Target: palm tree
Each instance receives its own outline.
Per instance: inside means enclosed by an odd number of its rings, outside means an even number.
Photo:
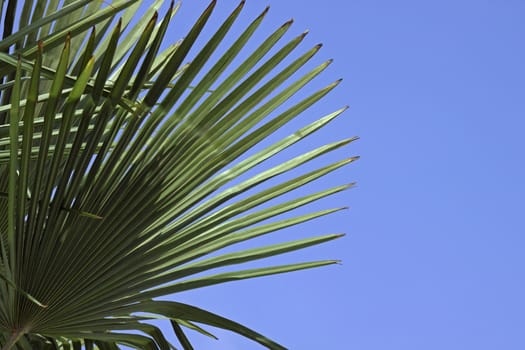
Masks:
[[[144,3],[140,0],[67,0],[27,1],[0,0],[3,35],[0,45],[0,348],[4,349],[119,349],[119,345],[140,349],[173,349],[161,330],[147,321],[160,318],[169,320],[183,349],[193,349],[183,330],[191,329],[209,336],[203,324],[232,331],[274,350],[284,347],[245,326],[195,306],[161,299],[175,293],[227,282],[334,264],[332,260],[220,272],[204,272],[289,252],[336,239],[341,235],[327,235],[221,254],[223,248],[335,212],[340,208],[278,218],[282,214],[350,187],[345,184],[298,198],[274,200],[355,160],[350,158],[262,188],[263,183],[351,142],[354,138],[324,145],[245,179],[240,176],[328,124],[345,110],[335,111],[261,150],[248,152],[332,90],[338,81],[285,108],[278,109],[330,64],[329,60],[289,84],[289,78],[319,50],[319,45],[298,56],[283,68],[278,65],[295,51],[305,33],[284,44],[278,44],[292,22],[285,23],[248,54],[240,53],[267,13],[267,8],[227,47],[217,50],[243,8],[244,0],[198,49],[195,44],[216,5],[213,0],[181,41],[167,47],[162,45],[170,20],[179,6],[159,0]],[[220,58],[209,61],[215,51]],[[243,63],[230,65],[236,57]],[[167,11],[160,19],[157,10]]]

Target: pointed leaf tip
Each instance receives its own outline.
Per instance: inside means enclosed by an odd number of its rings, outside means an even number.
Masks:
[[[240,13],[240,11],[244,8],[245,4],[245,0],[242,0],[239,4],[235,9],[232,14],[235,13]]]
[[[354,162],[359,159],[359,156],[354,156],[356,157],[352,157],[346,158],[343,162],[347,163],[345,165],[349,164],[353,162]]]
[[[339,85],[342,80],[343,79],[339,79],[337,80],[326,87],[325,89],[329,90],[334,88],[338,85]]]

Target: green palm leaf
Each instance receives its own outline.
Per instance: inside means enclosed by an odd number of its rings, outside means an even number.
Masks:
[[[16,1],[0,1],[5,23],[0,49],[0,298],[0,344],[3,349],[119,349],[120,345],[140,349],[174,349],[161,330],[148,321],[168,318],[183,350],[193,348],[184,330],[189,329],[213,337],[202,325],[231,330],[273,350],[285,347],[236,322],[191,305],[153,299],[216,284],[334,264],[336,259],[256,268],[231,268],[237,265],[290,252],[337,239],[341,234],[330,234],[225,253],[221,249],[341,210],[337,208],[299,215],[293,210],[352,187],[343,184],[297,198],[288,194],[356,160],[356,156],[296,175],[297,171],[314,160],[349,144],[354,138],[326,144],[271,167],[267,161],[329,124],[346,109],[340,109],[255,152],[253,148],[295,119],[338,85],[338,81],[307,96],[302,89],[329,66],[330,60],[294,78],[320,49],[320,45],[296,55],[306,32],[281,45],[281,40],[293,22],[284,23],[247,55],[244,50],[268,12],[267,8],[227,46],[225,40],[242,11],[244,0],[201,45],[207,23],[217,3],[212,1],[182,40],[164,49],[163,45],[170,21],[180,5],[171,3],[161,19],[157,12],[167,4],[159,0],[146,7],[141,0],[129,1],[71,0],[27,1],[17,8]],[[19,12],[17,24],[8,20]]]

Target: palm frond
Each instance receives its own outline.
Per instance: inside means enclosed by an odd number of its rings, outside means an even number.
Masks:
[[[306,33],[280,44],[293,22],[286,22],[247,54],[248,44],[268,12],[268,7],[229,43],[225,44],[244,6],[243,0],[206,40],[205,29],[217,2],[212,1],[182,40],[168,47],[163,46],[170,21],[180,7],[172,1],[161,19],[157,11],[167,8],[164,0],[156,0],[148,6],[139,0],[28,1],[16,8],[16,1],[0,1],[5,26],[0,46],[0,339],[1,349],[119,349],[120,345],[140,349],[173,349],[165,334],[149,321],[168,318],[182,349],[193,349],[185,328],[213,337],[202,325],[233,331],[273,350],[285,347],[236,322],[197,307],[161,298],[185,291],[223,283],[335,264],[335,259],[246,269],[235,266],[340,239],[341,234],[328,234],[224,253],[224,248],[339,211],[339,207],[302,215],[294,210],[352,187],[345,183],[299,197],[288,194],[358,159],[353,156],[319,168],[310,166],[314,160],[350,144],[355,138],[332,142],[272,166],[268,161],[326,126],[345,111],[344,107],[296,130],[259,150],[255,148],[302,114],[338,86],[339,80],[306,96],[303,89],[332,63],[327,61],[296,77],[321,48],[320,44],[297,55]],[[9,19],[20,12],[17,24]]]

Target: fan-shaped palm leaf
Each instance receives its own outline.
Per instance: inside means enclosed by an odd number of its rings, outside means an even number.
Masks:
[[[349,158],[266,187],[259,185],[353,141],[349,139],[322,146],[249,177],[240,176],[320,129],[342,113],[344,108],[320,119],[257,152],[246,153],[326,95],[339,83],[335,82],[288,107],[284,104],[330,64],[330,60],[291,82],[286,82],[318,52],[319,45],[289,61],[305,34],[283,44],[278,44],[292,23],[287,21],[249,54],[240,54],[267,13],[267,9],[228,46],[218,49],[244,6],[240,4],[199,50],[195,44],[216,5],[213,0],[182,41],[164,49],[162,45],[170,20],[179,6],[172,4],[161,20],[157,14],[164,1],[158,0],[146,8],[141,0],[104,2],[99,0],[27,1],[17,8],[16,1],[0,1],[5,23],[0,51],[0,341],[4,350],[16,347],[22,349],[117,349],[120,344],[140,349],[169,349],[173,347],[159,329],[146,321],[160,317],[169,319],[184,350],[192,348],[182,329],[193,329],[210,336],[200,325],[208,325],[234,331],[274,350],[284,347],[235,322],[196,307],[172,301],[160,301],[154,298],[215,284],[333,264],[332,260],[203,274],[211,270],[278,255],[336,239],[341,235],[326,235],[222,254],[222,248],[335,212],[339,208],[281,218],[277,216],[350,187],[338,186],[298,198],[281,200],[282,196],[355,160]],[[133,19],[139,8],[147,20]],[[186,63],[194,49],[199,51]],[[214,52],[221,57],[210,61]],[[232,66],[235,59],[243,61]]]

